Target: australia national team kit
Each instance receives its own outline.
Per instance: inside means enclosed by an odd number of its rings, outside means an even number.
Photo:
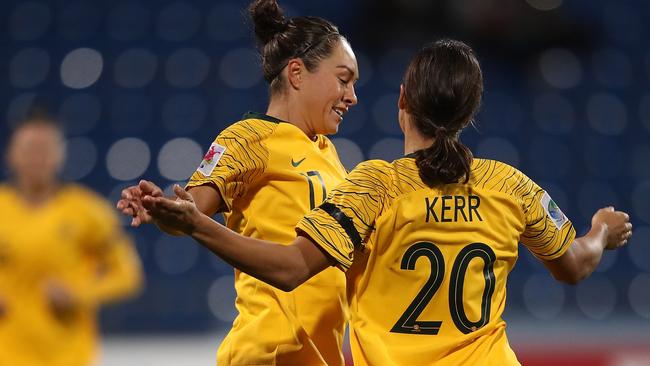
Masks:
[[[356,365],[519,365],[505,335],[505,323],[501,318],[505,306],[507,277],[518,257],[518,243],[522,242],[534,255],[544,260],[551,260],[563,255],[576,236],[571,223],[544,191],[521,172],[501,162],[474,158],[469,182],[429,188],[421,181],[414,156],[407,156],[391,163],[375,160],[359,164],[338,187],[332,191],[325,203],[301,220],[297,228],[309,236],[338,262],[339,268],[346,271],[351,315],[350,327],[352,351]]]
[[[296,238],[295,226],[301,218],[325,199],[328,192],[344,179],[346,172],[339,159],[333,144],[327,137],[320,135],[313,142],[296,126],[263,114],[249,113],[240,121],[225,129],[209,148],[202,162],[186,187],[209,185],[218,190],[227,207],[225,214],[226,226],[245,236],[289,244]],[[240,271],[235,270],[236,306],[239,313],[229,333],[219,347],[217,358],[220,365],[344,365],[342,352],[344,328],[347,320],[347,305],[345,293],[345,274],[335,268],[328,268],[289,293],[277,289]]]

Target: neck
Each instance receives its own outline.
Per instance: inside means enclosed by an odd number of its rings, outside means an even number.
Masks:
[[[430,147],[435,141],[435,139],[430,137],[426,137],[419,133],[415,128],[411,128],[411,124],[408,124],[404,131],[404,154],[407,155],[426,148]]]
[[[19,179],[16,181],[15,188],[21,198],[30,205],[38,206],[48,201],[58,189],[58,185],[55,181],[49,182],[44,182],[41,184],[22,181]]]
[[[316,140],[316,134],[307,124],[306,119],[302,110],[299,106],[296,106],[295,101],[293,104],[285,95],[280,95],[271,98],[266,114],[273,117],[286,121],[294,125],[300,129],[312,140]]]

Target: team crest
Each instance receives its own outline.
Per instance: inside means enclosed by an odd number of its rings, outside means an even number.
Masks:
[[[210,176],[214,170],[218,162],[221,158],[227,147],[217,144],[218,143],[213,143],[208,150],[202,160],[201,163],[197,169],[197,171],[201,173],[205,176]]]
[[[548,216],[559,230],[568,220],[556,203],[555,203],[547,192],[545,192],[541,199],[541,203],[545,210]]]

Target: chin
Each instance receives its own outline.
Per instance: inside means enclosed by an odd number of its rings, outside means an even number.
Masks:
[[[336,124],[332,124],[324,126],[319,130],[315,133],[322,135],[332,135],[337,133],[339,128],[339,124],[338,123]]]
[[[339,128],[339,125],[337,124],[333,126],[328,126],[328,128],[326,132],[322,134],[327,135],[332,135],[337,133]]]

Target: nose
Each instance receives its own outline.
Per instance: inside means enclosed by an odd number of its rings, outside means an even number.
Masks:
[[[346,89],[345,93],[343,97],[345,102],[348,106],[353,106],[357,104],[358,103],[358,99],[356,95],[355,90],[354,84],[350,83],[349,85]]]

